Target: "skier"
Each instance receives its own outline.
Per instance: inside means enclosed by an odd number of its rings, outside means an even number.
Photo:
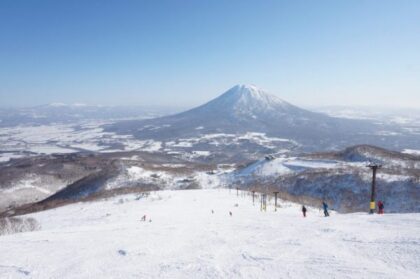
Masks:
[[[146,215],[143,215],[141,219],[141,221],[144,221],[145,223],[146,219]]]
[[[229,215],[232,216],[232,212],[230,211],[229,210]]]
[[[302,209],[303,217],[306,217],[306,214],[307,210],[305,206],[303,205],[302,204]]]
[[[378,201],[378,214],[383,214],[384,212],[384,203],[382,201]]]
[[[327,203],[324,201],[322,203],[324,211],[324,216],[327,217],[329,216],[328,207]]]
[[[214,210],[211,210],[211,213],[214,214]]]

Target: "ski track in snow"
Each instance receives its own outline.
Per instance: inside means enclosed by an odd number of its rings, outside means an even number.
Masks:
[[[152,193],[149,197],[136,200],[136,195],[121,196],[102,201],[87,203],[79,203],[29,215],[41,222],[42,230],[0,237],[0,278],[312,278],[416,278],[420,272],[420,214],[399,214],[371,215],[359,213],[345,215],[332,213],[331,217],[325,219],[319,209],[309,208],[307,219],[301,216],[300,205],[280,201],[281,208],[274,212],[271,199],[267,212],[260,212],[257,198],[254,207],[250,196],[236,196],[236,191],[215,189],[209,190],[165,191]],[[146,222],[139,221],[145,213],[148,217]]]

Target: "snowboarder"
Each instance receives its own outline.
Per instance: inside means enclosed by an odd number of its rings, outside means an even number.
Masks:
[[[382,201],[378,201],[378,214],[383,214],[384,212],[384,203]]]
[[[306,217],[306,214],[307,210],[305,206],[303,205],[302,204],[302,209],[303,217]]]
[[[145,223],[146,219],[146,215],[143,215],[141,219],[141,221],[144,221]]]
[[[327,217],[329,216],[328,207],[327,203],[324,201],[322,203],[324,211],[324,216]]]

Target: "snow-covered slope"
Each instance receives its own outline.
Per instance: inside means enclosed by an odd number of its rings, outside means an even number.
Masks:
[[[98,202],[75,204],[31,215],[43,226],[40,231],[0,236],[0,278],[7,278],[406,278],[417,278],[420,271],[420,214],[401,214],[369,215],[362,213],[344,215],[334,214],[328,218],[322,217],[319,209],[309,208],[307,219],[301,216],[299,205],[282,202],[276,213],[271,202],[266,212],[261,212],[257,203],[253,207],[251,196],[236,195],[236,191],[221,190],[157,191],[147,197],[129,195]],[[143,214],[147,214],[147,222],[140,221]]]
[[[372,172],[367,166],[371,161],[382,165],[378,172],[377,177],[376,198],[385,202],[387,209],[393,212],[420,212],[420,157],[391,151],[372,146],[361,145],[348,148],[342,151],[310,154],[298,156],[268,156],[234,172],[225,175],[226,185],[238,185],[244,189],[261,189],[268,188],[274,191],[274,189],[283,193],[293,200],[313,199],[317,204],[322,200],[326,200],[337,210],[341,212],[351,212],[367,210],[371,190]]]

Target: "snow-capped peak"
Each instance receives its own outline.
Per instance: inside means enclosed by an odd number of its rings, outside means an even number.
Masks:
[[[238,84],[233,87],[226,92],[226,93],[222,95],[234,95],[237,97],[245,97],[252,98],[258,100],[266,100],[268,99],[285,102],[284,101],[277,97],[268,93],[254,85],[242,84]]]
[[[253,85],[240,84],[233,87],[217,98],[204,105],[207,109],[213,108],[219,111],[222,110],[233,112],[238,115],[242,115],[246,114],[255,118],[257,114],[265,112],[289,110],[293,106],[279,98],[264,91]]]
[[[239,84],[231,88],[218,97],[200,106],[180,114],[184,122],[187,116],[192,120],[201,119],[214,119],[215,115],[219,118],[218,122],[223,121],[228,121],[227,118],[231,122],[237,120],[241,122],[246,121],[249,128],[251,120],[257,120],[260,124],[262,120],[266,122],[276,118],[279,122],[279,117],[283,119],[287,116],[288,118],[299,117],[309,112],[303,110],[283,100],[260,89],[254,85]]]
[[[240,84],[238,84],[230,89],[221,96],[222,97],[233,97],[238,99],[246,100],[246,99],[255,101],[259,102],[263,102],[267,104],[280,103],[285,104],[283,103],[287,103],[276,96],[275,96],[268,93],[254,85]]]

